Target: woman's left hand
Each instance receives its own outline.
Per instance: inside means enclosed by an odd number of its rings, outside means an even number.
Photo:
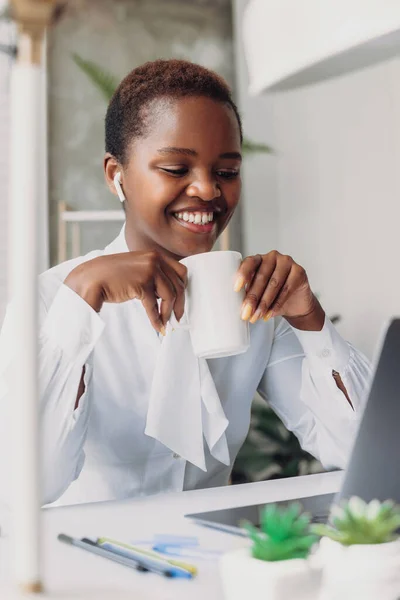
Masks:
[[[247,257],[242,263],[239,269],[235,285],[235,291],[240,291],[244,286],[246,291],[241,317],[253,323],[260,319],[268,320],[272,317],[281,316],[296,328],[304,330],[321,330],[324,324],[325,314],[317,299],[310,288],[306,271],[289,256],[283,255],[276,251],[272,251],[267,254]]]

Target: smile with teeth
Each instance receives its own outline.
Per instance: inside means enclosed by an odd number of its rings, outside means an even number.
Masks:
[[[206,225],[214,220],[214,213],[212,212],[186,211],[184,212],[174,213],[175,218],[182,221],[199,225]]]

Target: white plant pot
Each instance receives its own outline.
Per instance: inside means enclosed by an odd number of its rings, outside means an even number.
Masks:
[[[323,569],[322,582],[320,600],[344,600],[349,599],[376,600],[398,600],[400,596],[400,540],[383,544],[344,546],[327,538],[323,538],[320,542],[318,553],[318,558]]]
[[[249,549],[241,549],[225,554],[220,560],[220,570],[225,600],[243,600],[249,598],[253,600],[317,600],[320,586],[321,572],[320,568],[313,563],[312,559],[296,559],[273,562],[264,561],[253,558]]]

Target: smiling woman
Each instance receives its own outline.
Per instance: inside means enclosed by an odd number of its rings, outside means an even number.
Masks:
[[[112,98],[106,116],[106,150],[104,168],[108,188],[124,202],[126,222],[119,236],[106,248],[62,264],[43,274],[40,280],[40,370],[43,491],[43,501],[71,503],[122,498],[136,495],[223,485],[229,481],[232,466],[249,430],[251,404],[257,389],[307,450],[328,466],[344,466],[356,429],[369,372],[367,360],[339,336],[310,288],[305,269],[277,251],[245,258],[232,278],[230,294],[240,293],[237,318],[250,322],[250,348],[241,355],[205,360],[196,357],[186,328],[173,331],[169,324],[173,312],[178,322],[184,314],[188,271],[181,259],[211,250],[232,216],[240,200],[242,139],[241,121],[227,85],[218,75],[200,66],[180,60],[159,60],[134,69],[122,82]],[[146,432],[155,382],[168,392],[174,408],[153,418],[181,425],[205,460],[174,450],[179,427],[172,428],[174,440]],[[10,309],[0,342],[4,358],[0,373],[6,381],[0,390],[12,390],[13,382],[7,380],[11,360]],[[213,311],[223,277],[198,291]],[[205,417],[204,435],[195,438],[193,422],[203,423],[203,411],[217,416],[218,432]],[[0,399],[8,405],[7,391]],[[7,440],[6,428],[0,435]]]
[[[178,260],[194,253],[209,251],[230,220],[239,200],[241,187],[240,176],[242,129],[238,112],[225,82],[217,75],[190,63],[182,70],[182,61],[172,60],[149,63],[132,71],[122,82],[111,100],[106,117],[106,143],[105,172],[110,189],[115,193],[113,181],[116,173],[121,171],[121,181],[126,199],[127,241],[130,249],[160,248]],[[203,223],[203,213],[212,213],[213,219]],[[187,213],[187,219],[175,219],[179,213]],[[152,84],[144,85],[144,79]]]

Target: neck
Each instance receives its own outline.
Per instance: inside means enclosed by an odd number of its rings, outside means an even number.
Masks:
[[[165,248],[158,244],[154,241],[144,237],[133,231],[126,226],[125,229],[125,239],[129,252],[149,252],[154,251],[174,259],[175,260],[180,261],[184,256],[177,255]]]

